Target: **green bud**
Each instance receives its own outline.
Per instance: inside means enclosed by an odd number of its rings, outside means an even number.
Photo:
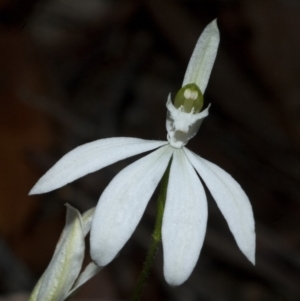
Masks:
[[[193,108],[193,113],[199,113],[203,106],[204,101],[202,92],[196,84],[192,83],[193,84],[188,84],[181,88],[177,93],[175,97],[174,104],[175,107],[178,108],[183,107],[183,111],[187,113],[190,113]]]

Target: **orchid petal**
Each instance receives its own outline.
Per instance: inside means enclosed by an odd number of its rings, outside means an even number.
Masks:
[[[174,153],[170,171],[166,202],[163,219],[162,230],[162,235],[164,262],[164,273],[166,281],[171,285],[180,285],[189,277],[197,262],[203,243],[206,231],[207,217],[207,205],[205,192],[201,183],[195,171],[191,165],[182,149],[177,149]]]
[[[205,183],[216,202],[220,210],[224,216],[240,250],[242,251],[249,261],[255,264],[255,230],[253,212],[249,199],[239,184],[226,172],[216,165],[198,156],[185,148],[184,149],[191,163],[197,171]]]
[[[37,297],[29,300],[46,301],[54,300],[61,301],[65,299],[79,274],[82,264],[84,256],[85,247],[82,222],[80,212],[68,204],[67,211],[66,224],[51,261],[49,265],[37,285],[38,292],[37,294],[35,288],[33,295]]]
[[[90,239],[91,251],[91,257],[99,266],[103,266],[109,263],[114,258],[130,237],[135,229],[140,220],[149,200],[165,171],[173,152],[173,148],[167,145],[140,159],[121,171],[110,183],[104,191],[98,203],[92,223]]]
[[[216,19],[206,26],[206,27],[197,42],[194,50],[189,62],[182,86],[192,83],[197,84],[203,94],[205,92],[212,69],[216,56],[220,39],[219,32]]]
[[[90,230],[91,226],[91,224],[95,211],[95,207],[93,207],[82,214],[83,229],[84,235],[85,236],[87,235]]]
[[[74,284],[72,289],[68,294],[66,298],[66,299],[70,296],[80,287],[90,279],[100,272],[103,268],[97,266],[92,262],[87,265],[83,271],[79,276]],[[91,223],[94,215],[95,210],[95,206],[82,214],[83,233],[85,237],[89,232],[91,227]]]
[[[85,175],[96,171],[123,159],[157,148],[167,143],[166,141],[149,141],[141,139],[131,138],[109,138],[105,139],[102,139],[79,146],[65,155],[49,170],[39,180],[31,190],[29,194],[36,194],[45,193],[61,187]]]
[[[41,285],[43,282],[43,278],[44,274],[43,274],[38,281],[35,286],[31,293],[30,297],[29,297],[28,301],[39,301],[39,299],[37,299],[40,289]]]

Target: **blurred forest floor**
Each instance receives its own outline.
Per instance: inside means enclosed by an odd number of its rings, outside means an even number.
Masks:
[[[143,300],[214,301],[232,300],[255,301],[300,300],[300,82],[300,5],[298,1],[250,0],[232,1],[228,0],[198,1],[194,0],[152,1],[124,0],[58,0],[54,1],[30,0],[1,0],[0,5],[0,228],[0,300],[24,300],[49,262],[64,224],[65,210],[64,203],[68,202],[82,211],[95,206],[102,191],[117,172],[134,159],[122,161],[46,195],[28,197],[28,192],[42,174],[64,154],[78,145],[94,140],[114,136],[140,137],[146,139],[165,139],[165,103],[169,92],[173,94],[180,88],[186,67],[194,46],[205,25],[217,17],[221,35],[221,44],[205,97],[206,104],[211,103],[210,115],[203,124],[198,134],[189,144],[189,148],[228,171],[242,186],[250,198],[256,219],[257,239],[257,264],[254,268],[239,251],[224,220],[211,197],[209,197],[209,220],[207,234],[198,264],[188,281],[179,287],[173,288],[166,284],[162,275],[162,260],[160,251]],[[153,227],[155,210],[155,195],[138,228],[119,256],[94,279],[87,283],[72,300],[128,300],[142,265]]]

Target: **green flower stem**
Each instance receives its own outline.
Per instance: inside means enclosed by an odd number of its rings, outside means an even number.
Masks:
[[[161,234],[162,222],[167,193],[167,191],[171,161],[170,162],[167,168],[161,181],[160,192],[157,203],[157,212],[155,226],[154,230],[152,234],[152,238],[150,246],[147,253],[146,259],[143,265],[143,268],[139,276],[134,292],[132,296],[131,301],[139,301],[141,298],[142,292],[150,273],[156,255],[161,241]]]

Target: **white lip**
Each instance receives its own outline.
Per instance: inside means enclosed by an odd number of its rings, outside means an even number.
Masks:
[[[201,112],[196,114],[183,112],[182,108],[177,108],[172,104],[170,93],[166,104],[167,110],[166,128],[168,133],[167,138],[171,146],[178,148],[182,147],[187,144],[190,139],[195,136],[198,131],[201,124],[204,118],[208,116],[210,104],[206,109]]]

